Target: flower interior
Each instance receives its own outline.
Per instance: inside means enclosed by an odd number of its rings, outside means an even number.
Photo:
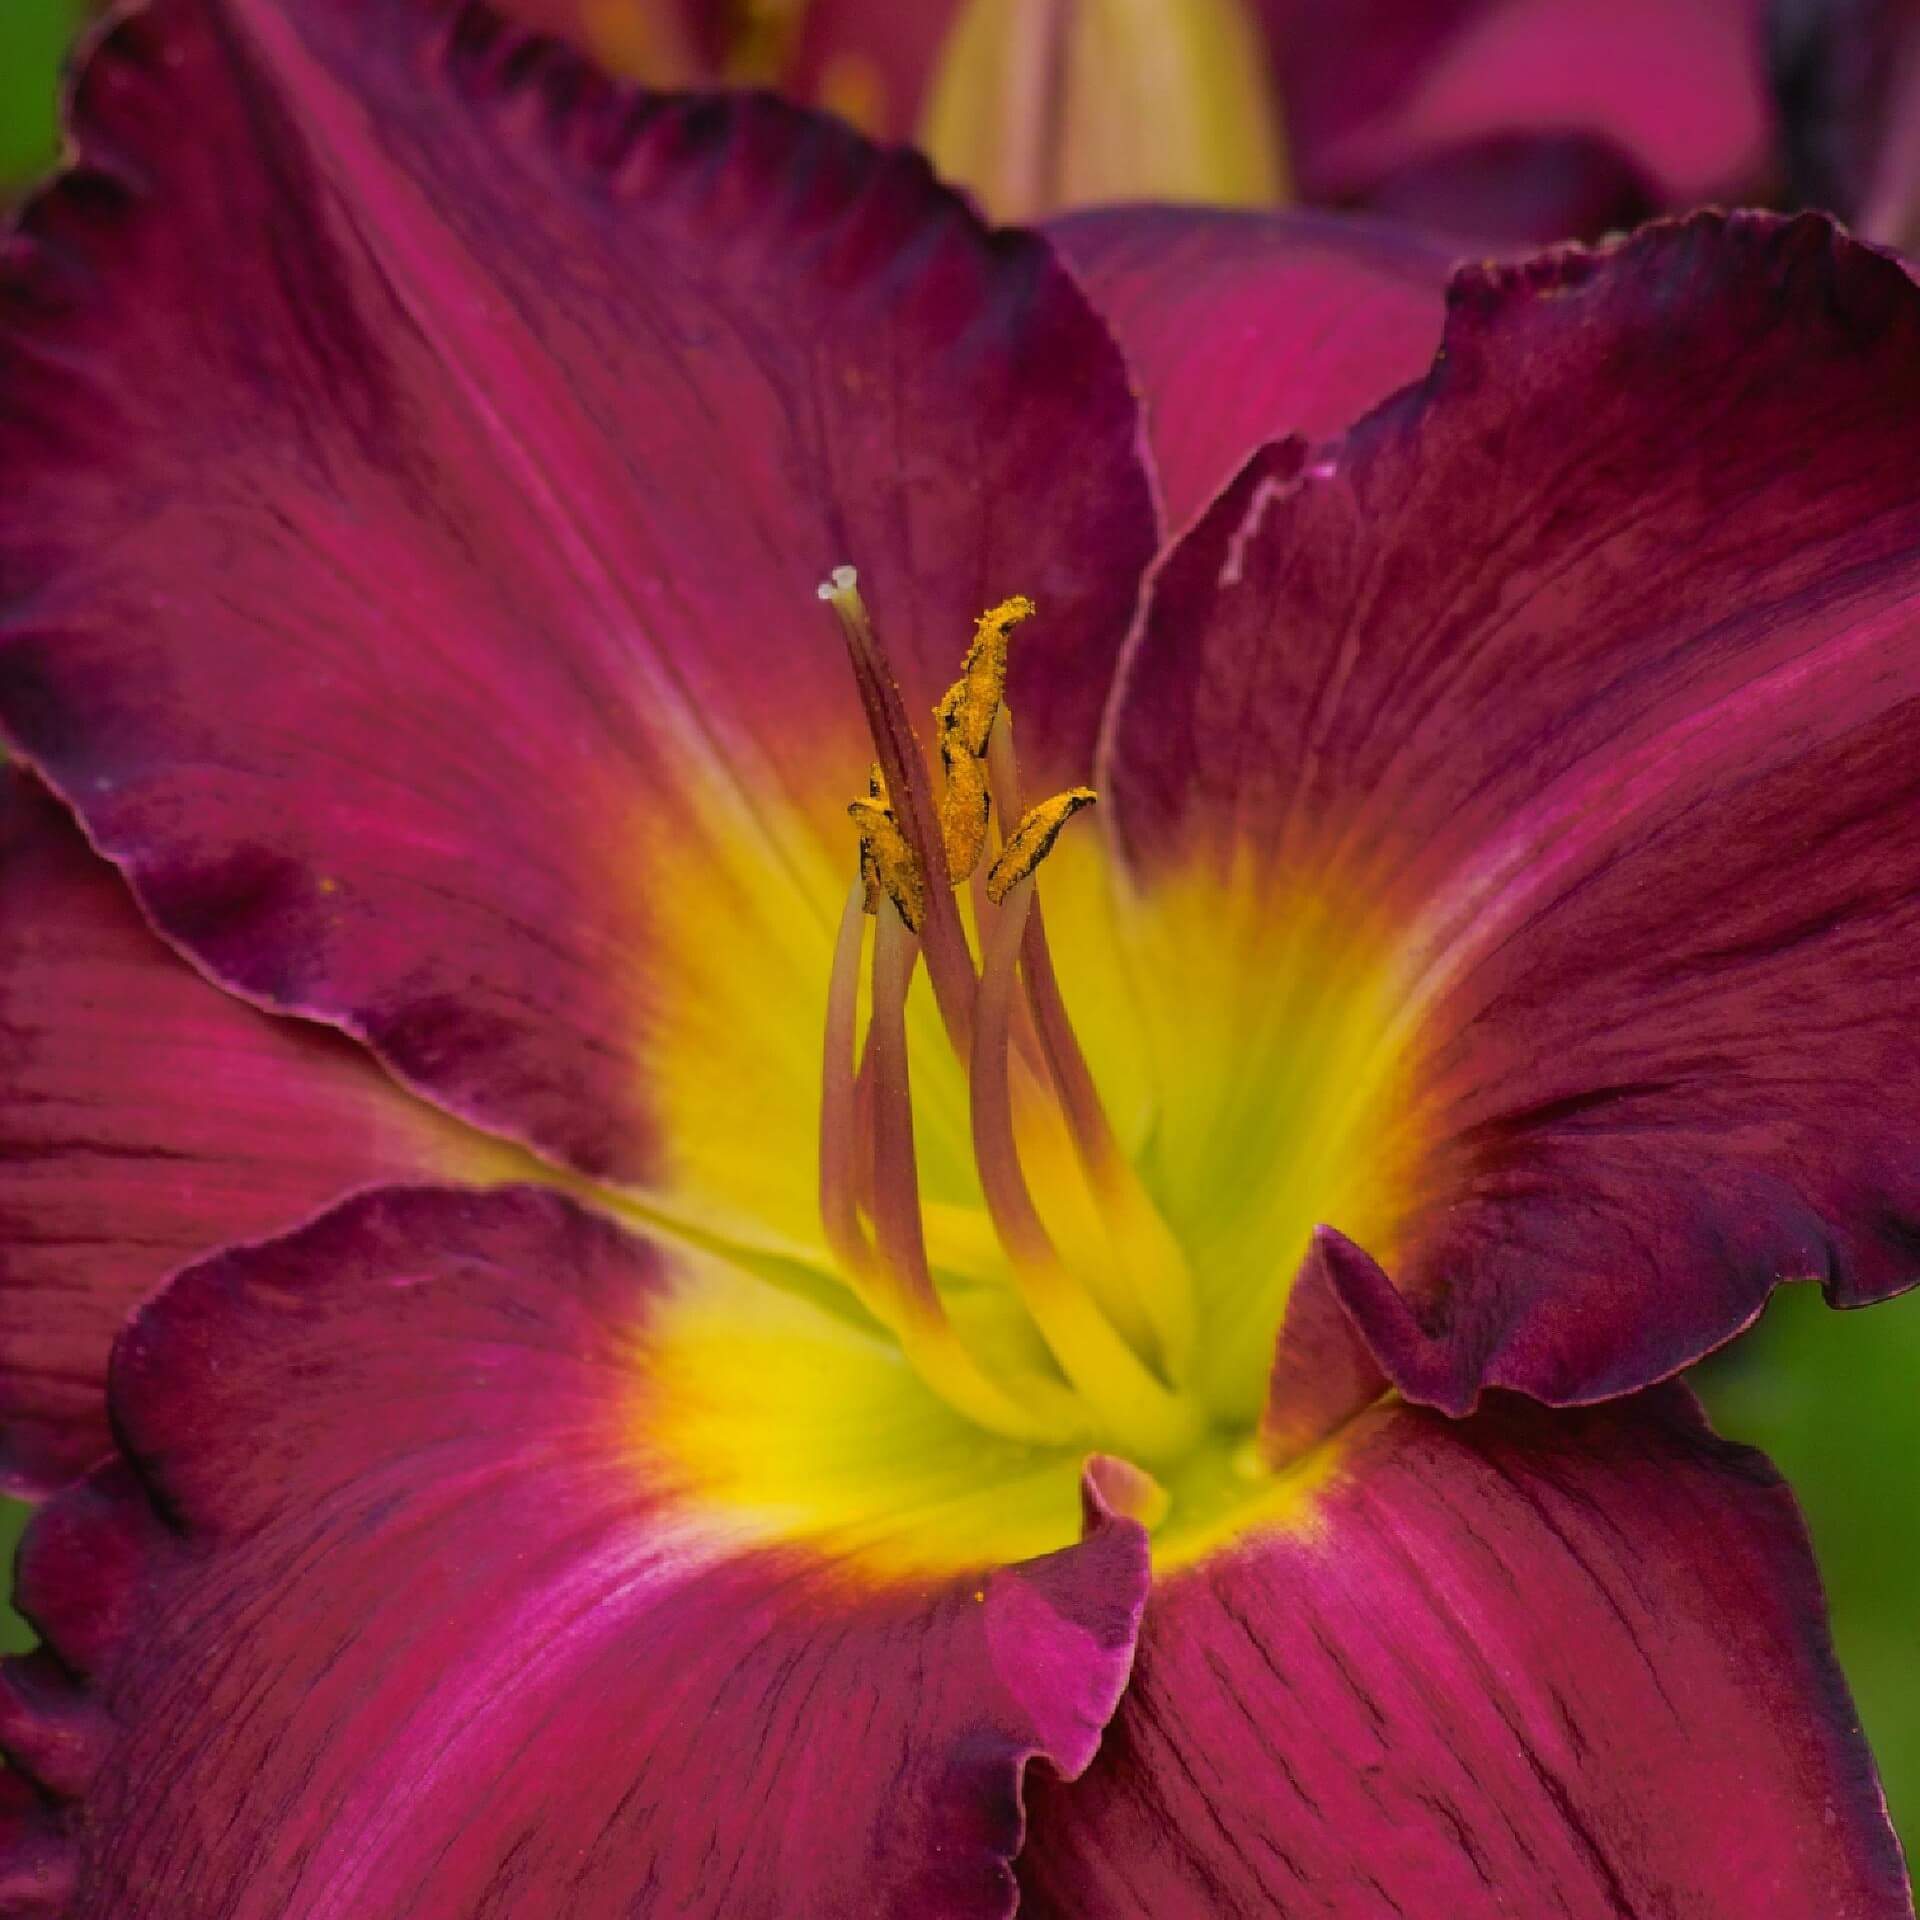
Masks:
[[[1245,1526],[1312,1513],[1311,1490],[1336,1462],[1336,1445],[1293,1458],[1268,1383],[1289,1287],[1315,1224],[1329,1219],[1386,1253],[1410,1186],[1395,995],[1378,943],[1323,890],[1304,890],[1279,917],[1259,890],[1206,861],[1144,892],[1122,881],[1102,838],[1073,824],[1097,799],[1085,786],[1037,796],[1025,790],[1005,688],[1010,652],[1034,605],[1016,596],[983,613],[924,748],[849,566],[819,589],[843,631],[874,757],[850,812],[858,841],[821,1007],[806,1010],[819,1049],[818,1211],[831,1279],[768,1287],[768,1270],[710,1272],[668,1314],[643,1436],[653,1465],[752,1531],[824,1544],[858,1566],[927,1571],[1026,1557],[1077,1537],[1082,1465],[1101,1454],[1105,1497],[1149,1525],[1162,1566],[1211,1550]]]

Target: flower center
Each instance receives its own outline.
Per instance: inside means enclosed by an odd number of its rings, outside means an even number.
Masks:
[[[1193,1355],[1194,1291],[1183,1253],[1116,1139],[1068,1016],[1049,950],[1039,894],[1039,870],[1067,822],[1096,798],[1082,787],[1030,801],[1023,791],[1004,688],[1012,633],[1035,609],[1017,597],[982,614],[958,678],[935,709],[938,781],[909,721],[850,566],[819,589],[841,626],[877,755],[866,793],[849,807],[859,835],[859,868],[842,914],[828,992],[820,1112],[820,1208],[826,1239],[844,1278],[934,1392],[977,1425],[1017,1441],[1098,1447],[1155,1465],[1181,1460],[1205,1438],[1207,1420],[1187,1381]],[[907,1002],[922,960],[948,1043],[965,1077],[974,1172],[998,1257],[985,1272],[941,1274],[930,1256],[916,1150]],[[971,1338],[951,1295],[983,1285],[1004,1287],[1030,1340]],[[1028,1142],[1064,1135],[1078,1194],[1037,1196],[1028,1176]],[[1065,1199],[1098,1225],[1066,1250],[1047,1222],[1045,1201]]]

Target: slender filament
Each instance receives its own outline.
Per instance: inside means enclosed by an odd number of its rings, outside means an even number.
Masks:
[[[897,1335],[910,1362],[949,1403],[984,1427],[1019,1438],[1060,1442],[1085,1435],[1085,1422],[1070,1393],[1038,1377],[1022,1379],[1018,1398],[989,1378],[958,1337],[933,1284],[926,1256],[917,1176],[905,1016],[907,995],[919,955],[919,943],[887,900],[879,908],[874,951],[872,1002],[874,1129],[873,1211],[878,1275],[866,1303]]]
[[[1181,1245],[1146,1191],[1130,1158],[1120,1146],[1064,1004],[1047,940],[1041,903],[1035,895],[1029,911],[1021,948],[1021,973],[1028,1007],[1077,1157],[1099,1207],[1128,1317],[1142,1317],[1150,1327],[1169,1378],[1183,1379],[1193,1359],[1195,1289]],[[1019,818],[1024,802],[1010,716],[1003,713],[988,746],[992,783],[1003,819]]]
[[[1149,1458],[1175,1456],[1191,1445],[1199,1432],[1196,1411],[1168,1388],[1122,1338],[1084,1286],[1060,1258],[1035,1207],[1018,1156],[1009,1085],[1009,1030],[1017,961],[1033,896],[1031,875],[1008,891],[991,939],[976,1006],[969,1080],[975,1157],[989,1214],[1010,1262],[1021,1301],[1070,1382],[1094,1412]]]

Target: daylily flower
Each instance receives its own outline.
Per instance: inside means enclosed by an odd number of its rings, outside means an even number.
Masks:
[[[1341,433],[1316,410],[1397,388],[1433,307],[1430,257],[1377,233],[1170,212],[992,234],[917,161],[766,98],[631,100],[477,10],[364,0],[155,0],[94,52],[72,104],[77,167],[32,204],[0,270],[0,721],[25,767],[8,793],[0,1181],[9,1312],[0,1401],[16,1480],[49,1488],[17,1578],[47,1648],[6,1670],[3,1893],[13,1913],[109,1916],[853,1915],[1910,1914],[1910,1902],[1789,1497],[1762,1460],[1716,1440],[1673,1373],[1744,1326],[1784,1277],[1860,1304],[1910,1283],[1920,1242],[1911,728],[1920,692],[1920,288],[1822,220],[1713,216],[1458,279],[1432,369]]]
[[[922,144],[945,174],[968,185],[998,217],[1026,219],[1080,204],[1153,199],[1271,206],[1287,200],[1372,208],[1492,244],[1600,234],[1663,207],[1685,207],[1772,184],[1762,0],[1203,0],[570,0],[513,0],[522,19],[585,44],[615,71],[659,85],[723,79],[773,86],[842,114],[869,132]]]
[[[1780,119],[1795,190],[1805,201],[1837,210],[1869,238],[1920,253],[1920,5],[1913,0],[1774,0],[1771,12],[1773,74]]]

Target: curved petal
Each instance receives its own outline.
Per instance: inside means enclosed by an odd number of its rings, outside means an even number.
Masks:
[[[1629,155],[1608,139],[1585,133],[1493,134],[1410,160],[1379,179],[1364,197],[1369,211],[1433,233],[1459,235],[1478,249],[1518,247],[1575,236],[1597,236],[1628,230],[1663,210],[1662,196]]]
[[[79,81],[73,117],[83,163],[29,210],[0,285],[0,458],[12,493],[0,558],[0,720],[129,875],[151,917],[226,983],[268,1004],[345,1025],[441,1102],[595,1175],[713,1192],[745,1120],[665,1057],[703,1021],[747,1060],[774,1022],[816,1037],[835,917],[857,854],[842,808],[872,756],[837,630],[813,590],[834,563],[859,566],[910,703],[933,702],[983,605],[1025,590],[1046,615],[1015,668],[1015,695],[1035,756],[1081,772],[1154,528],[1125,373],[1107,336],[1042,240],[989,233],[922,166],[766,98],[622,100],[568,55],[502,29],[485,10],[270,0],[160,0],[108,36]],[[752,1080],[778,1125],[812,1128],[815,1038],[803,1088],[787,1087],[779,1053]]]
[[[114,1464],[42,1510],[22,1551],[21,1602],[82,1686],[45,1700],[16,1663],[5,1722],[8,1750],[50,1786],[83,1795],[63,1816],[75,1887],[66,1920],[217,1909],[240,1920],[558,1913],[611,1920],[647,1908],[737,1920],[874,1911],[960,1917],[1010,1915],[1026,1762],[1080,1771],[1124,1683],[1148,1576],[1145,1533],[1088,1498],[1092,1529],[1082,1543],[998,1572],[887,1583],[794,1546],[757,1545],[649,1453],[650,1339],[667,1290],[691,1283],[667,1256],[548,1193],[519,1188],[476,1197],[421,1190],[360,1198],[290,1239],[191,1268],[139,1315],[115,1359],[115,1414],[140,1476]],[[46,1778],[65,1731],[65,1779]]]
[[[1487,1383],[1577,1402],[1658,1380],[1740,1328],[1779,1278],[1818,1276],[1846,1303],[1886,1296],[1920,1277],[1920,1051],[1910,1023],[1920,859],[1910,738],[1920,687],[1920,288],[1822,220],[1704,215],[1605,251],[1462,275],[1436,373],[1361,425],[1319,470],[1296,479],[1289,449],[1255,462],[1168,561],[1116,704],[1104,777],[1110,816],[1142,889],[1140,932],[1163,1005],[1164,1138],[1279,1173],[1234,1187],[1266,1210],[1219,1208],[1217,1272],[1243,1277],[1244,1348],[1276,1318],[1269,1251],[1325,1220],[1359,1242],[1398,1283],[1402,1388],[1458,1411]],[[1248,1354],[1221,1397],[1256,1409],[1267,1382]]]
[[[1762,164],[1768,132],[1761,0],[1393,0],[1369,0],[1335,11],[1305,0],[1261,0],[1287,112],[1295,169],[1305,197],[1321,202],[1364,199],[1384,182],[1494,139],[1533,136],[1573,136],[1617,149],[1667,206],[1682,206],[1744,187]],[[1566,231],[1549,229],[1531,237],[1551,241]]]
[[[505,1177],[511,1156],[403,1092],[359,1049],[335,1033],[270,1018],[209,986],[152,934],[111,868],[90,852],[67,815],[18,770],[0,774],[0,1299],[0,1478],[15,1493],[47,1492],[109,1451],[104,1389],[109,1347],[128,1311],[172,1269],[230,1242],[287,1229],[355,1188],[396,1179]]]
[[[1776,0],[1770,11],[1772,73],[1792,186],[1799,201],[1836,210],[1870,239],[1920,251],[1920,5],[1914,0]]]
[[[1145,400],[1149,435],[1169,527],[1183,528],[1265,441],[1295,434],[1317,441],[1337,434],[1396,389],[1425,374],[1439,341],[1450,253],[1424,238],[1380,224],[1307,213],[1275,215],[1189,208],[1143,207],[1096,211],[1056,220],[1048,229],[1119,340]]]
[[[1670,1388],[1599,1412],[1569,1416],[1510,1403],[1461,1425],[1405,1408],[1374,1413],[1342,1439],[1338,1472],[1297,1528],[1246,1542],[1155,1588],[1130,1690],[1087,1777],[1069,1788],[1035,1781],[1021,1914],[1047,1920],[1097,1913],[1109,1920],[1203,1912],[1220,1920],[1368,1920],[1387,1914],[1554,1914],[1577,1920],[1672,1912],[1706,1920],[1814,1912],[1835,1920],[1902,1920],[1914,1910],[1868,1754],[1828,1643],[1817,1576],[1790,1496],[1760,1455],[1715,1441],[1683,1389]]]

